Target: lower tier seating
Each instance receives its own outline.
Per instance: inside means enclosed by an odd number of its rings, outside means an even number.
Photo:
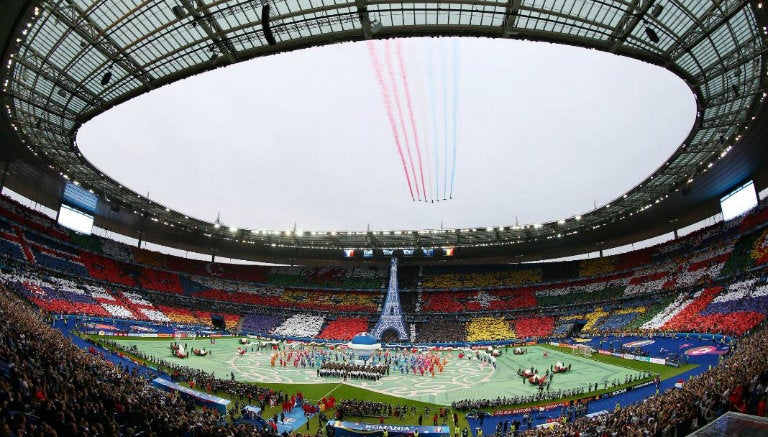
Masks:
[[[369,326],[368,320],[364,318],[340,318],[328,322],[317,337],[321,339],[338,340],[350,340],[357,334],[364,332],[368,332]]]

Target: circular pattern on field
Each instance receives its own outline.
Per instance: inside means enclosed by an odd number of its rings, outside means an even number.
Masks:
[[[140,351],[168,362],[200,369],[227,378],[232,372],[238,380],[266,383],[289,383],[304,384],[341,383],[403,398],[447,405],[454,401],[469,399],[488,399],[520,397],[537,393],[538,388],[519,377],[516,372],[520,369],[536,369],[543,376],[557,361],[572,365],[572,371],[552,376],[549,390],[587,389],[588,384],[599,384],[601,389],[615,381],[623,382],[627,376],[636,375],[636,371],[537,346],[527,346],[528,354],[514,355],[511,348],[501,349],[502,353],[496,360],[496,365],[474,358],[474,352],[464,351],[465,357],[459,358],[460,351],[439,351],[434,353],[446,361],[442,373],[435,369],[434,376],[427,372],[423,374],[391,369],[390,374],[377,380],[347,379],[317,376],[317,369],[287,360],[282,367],[278,359],[272,365],[272,358],[276,352],[270,349],[261,351],[254,347],[245,346],[243,355],[238,352],[238,347],[242,348],[237,339],[218,339],[214,345],[206,339],[191,339],[181,342],[190,347],[205,348],[211,351],[210,356],[179,359],[171,356],[169,345],[172,341],[131,339],[119,339],[118,343],[126,347],[136,346]],[[329,350],[329,361],[342,360],[342,352]]]

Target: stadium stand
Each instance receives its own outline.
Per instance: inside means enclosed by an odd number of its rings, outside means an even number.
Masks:
[[[307,314],[296,314],[289,317],[273,330],[271,334],[278,336],[305,338],[312,338],[317,336],[324,323],[324,317],[319,315]]]
[[[284,322],[285,317],[279,315],[269,314],[248,313],[244,318],[242,325],[242,331],[246,333],[260,335],[267,335]]]
[[[761,321],[766,308],[754,282],[746,296],[738,295],[738,284],[745,269],[758,268],[766,262],[764,222],[751,220],[747,214],[739,224],[718,224],[673,241],[632,253],[568,263],[543,263],[535,268],[528,266],[403,266],[400,282],[416,290],[401,292],[401,302],[417,338],[438,341],[458,341],[476,337],[472,334],[458,339],[453,329],[442,337],[429,328],[423,316],[446,314],[443,320],[463,324],[456,316],[469,313],[469,320],[488,315],[512,321],[524,334],[546,332],[558,337],[582,328],[587,332],[611,332],[635,329],[659,329],[671,322],[669,326],[695,328],[692,321],[702,322],[700,329],[739,331],[749,330]],[[207,325],[211,322],[195,313],[210,310],[210,305],[222,305],[222,314],[259,313],[268,308],[279,309],[282,318],[304,313],[323,312],[329,314],[374,314],[382,303],[386,271],[383,267],[317,268],[233,265],[191,260],[156,253],[93,237],[82,239],[105,254],[88,251],[55,224],[39,217],[37,229],[27,227],[29,220],[18,217],[40,215],[10,202],[15,212],[0,213],[0,249],[8,260],[85,281],[106,281],[106,285],[97,285],[98,292],[90,293],[101,308],[91,307],[97,313],[142,320],[160,320]],[[692,292],[720,285],[729,290],[697,310],[688,323],[677,324],[674,320],[692,301]],[[73,313],[87,308],[76,297],[53,293],[56,306]],[[727,315],[745,316],[738,326],[727,326]],[[528,327],[526,320],[546,320],[542,329]],[[140,306],[125,294],[146,300],[150,306]],[[590,308],[577,308],[588,303],[602,307],[599,313]],[[190,297],[191,301],[173,300],[170,295]],[[269,282],[299,284],[286,288]],[[755,228],[743,228],[744,221],[754,223]],[[661,293],[664,300],[647,298]],[[547,307],[545,314],[531,311]],[[722,279],[727,275],[736,275],[736,279]],[[74,300],[68,307],[64,297]],[[232,317],[228,326],[237,326]],[[22,222],[7,221],[10,216]],[[761,209],[753,213],[764,217]],[[324,288],[323,284],[341,288]]]
[[[89,274],[92,278],[106,281],[112,283],[132,287],[137,285],[135,278],[127,274],[123,269],[120,262],[112,259],[87,252],[81,252],[81,260],[87,269]]]
[[[329,320],[317,337],[318,339],[339,340],[350,340],[359,333],[368,332],[369,328],[369,323],[367,319],[361,318],[340,318],[333,320]]]
[[[459,321],[452,317],[448,317],[439,315],[435,315],[421,322],[415,323],[415,341],[422,343],[450,343],[463,342],[467,340],[467,335],[466,324]]]
[[[593,258],[580,261],[579,268],[579,277],[584,278],[607,275],[615,271],[614,263],[616,262],[615,257],[605,257],[603,258]]]
[[[104,355],[92,347],[87,350],[80,349],[59,331],[50,327],[50,320],[44,320],[10,293],[3,291],[0,295],[0,316],[6,323],[0,324],[0,361],[8,372],[0,376],[0,390],[3,394],[4,413],[0,419],[0,430],[7,435],[189,435],[234,435],[238,433],[253,434],[254,428],[248,424],[228,425],[211,409],[197,409],[175,393],[167,393],[152,387],[149,381],[105,359]]]
[[[540,269],[516,268],[508,266],[441,266],[439,267],[424,267],[420,286],[424,289],[486,288],[530,284],[541,282],[541,273]]]
[[[26,228],[34,230],[62,241],[69,241],[69,233],[61,228],[50,218],[39,212],[29,209],[18,202],[6,196],[0,196],[0,216],[4,216],[12,222],[20,225]]]
[[[542,338],[549,337],[555,329],[555,321],[554,317],[548,316],[543,316],[541,317],[523,317],[515,319],[514,324],[514,332],[518,338]]]
[[[593,332],[597,331],[597,325],[601,323],[609,314],[609,313],[603,310],[603,307],[598,306],[592,311],[586,314],[585,317],[586,322],[582,328],[582,332]]]
[[[168,266],[166,265],[166,261],[167,257],[161,253],[139,248],[133,248],[134,253],[133,258],[135,262],[142,265],[154,267],[163,270],[168,270]]]
[[[506,319],[499,317],[479,317],[468,320],[466,329],[467,333],[467,341],[473,342],[476,341],[485,341],[502,340],[516,338],[515,333],[510,327],[510,323]]]
[[[157,308],[171,320],[172,322],[183,325],[196,325],[205,326],[209,324],[200,320],[190,309],[178,307],[174,307],[162,305],[158,305]]]
[[[145,289],[171,293],[182,294],[184,290],[178,275],[170,272],[157,270],[152,268],[141,268],[138,279],[139,285]]]
[[[609,333],[638,330],[716,332],[740,335],[754,331],[768,312],[768,283],[765,272],[765,230],[742,229],[741,224],[705,230],[680,241],[650,249],[638,254],[570,264],[562,269],[544,265],[537,270],[539,277],[557,280],[528,283],[529,274],[504,272],[496,265],[489,271],[472,272],[475,267],[469,267],[457,283],[456,272],[430,273],[432,282],[451,285],[441,289],[419,286],[418,269],[410,269],[416,290],[400,295],[415,339],[421,342],[489,341],[566,335],[579,329],[593,333]],[[269,272],[281,272],[281,268],[231,267],[128,251],[111,246],[109,253],[123,253],[114,258],[71,245],[77,240],[55,240],[55,223],[35,230],[23,223],[0,221],[0,250],[5,250],[6,263],[0,283],[44,311],[210,327],[211,314],[223,314],[228,330],[236,329],[240,314],[256,307],[276,308],[280,314],[253,313],[244,317],[242,327],[245,332],[293,337],[346,339],[371,327],[367,317],[342,317],[346,311],[374,314],[382,300],[381,278],[364,270],[359,281],[338,282],[340,275],[356,275],[356,269],[327,269],[313,277],[302,270],[296,270],[300,286],[285,288],[269,284]],[[690,402],[707,395],[715,377],[736,385],[734,378],[722,378],[725,368],[718,366],[679,390],[652,397],[648,404],[628,407],[643,417],[658,407]],[[13,311],[3,317],[18,322],[18,326],[0,325],[1,331],[16,333],[31,326],[43,342],[50,338],[62,342],[25,304],[8,294],[0,303],[0,311]],[[768,337],[764,329],[742,339],[743,346],[724,359],[764,371]],[[637,424],[619,412],[616,420],[627,430]],[[377,285],[362,292],[349,284],[364,284],[377,277]],[[95,359],[74,349],[66,357]],[[179,266],[206,274],[198,276],[180,272]],[[314,286],[333,282],[344,287],[331,289]],[[728,398],[727,403],[735,409],[742,401]],[[764,349],[747,351],[743,345],[753,345]],[[654,413],[659,421],[675,419]],[[0,335],[0,343],[7,348],[7,337]],[[261,282],[241,280],[246,277],[261,278]],[[708,242],[707,247],[696,247],[701,242]],[[723,231],[731,240],[722,240]],[[29,369],[19,362],[19,369]]]

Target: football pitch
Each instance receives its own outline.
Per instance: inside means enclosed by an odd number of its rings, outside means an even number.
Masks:
[[[317,376],[316,368],[296,366],[291,361],[281,368],[278,358],[272,363],[276,351],[245,347],[246,352],[240,355],[238,348],[243,347],[237,338],[216,340],[214,345],[207,339],[192,339],[178,340],[191,348],[204,348],[211,351],[210,355],[201,357],[190,354],[189,358],[179,359],[170,354],[170,340],[114,339],[118,344],[127,349],[135,345],[140,352],[173,363],[214,373],[218,378],[229,378],[232,372],[237,380],[271,384],[342,384],[410,400],[446,405],[458,400],[509,398],[535,394],[539,388],[518,376],[518,369],[537,369],[540,377],[558,362],[571,367],[570,372],[554,374],[548,390],[570,390],[582,387],[586,393],[589,384],[600,389],[611,386],[614,381],[622,385],[628,376],[638,376],[638,370],[607,363],[540,346],[527,346],[525,354],[515,355],[512,348],[503,349],[495,364],[469,357],[475,354],[470,351],[432,351],[444,364],[442,372],[435,370],[434,375],[391,370],[389,375],[377,380],[347,379]],[[330,361],[342,355],[338,352],[328,351]],[[411,352],[390,352],[402,357],[411,357]]]

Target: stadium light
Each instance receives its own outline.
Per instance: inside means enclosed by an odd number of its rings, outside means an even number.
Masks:
[[[102,86],[106,86],[111,80],[112,76],[112,74],[111,70],[107,70],[105,74],[102,77],[100,82]]]
[[[660,39],[658,34],[656,32],[649,24],[647,21],[644,21],[645,25],[645,32],[649,40],[654,43],[654,44],[659,43]]]

